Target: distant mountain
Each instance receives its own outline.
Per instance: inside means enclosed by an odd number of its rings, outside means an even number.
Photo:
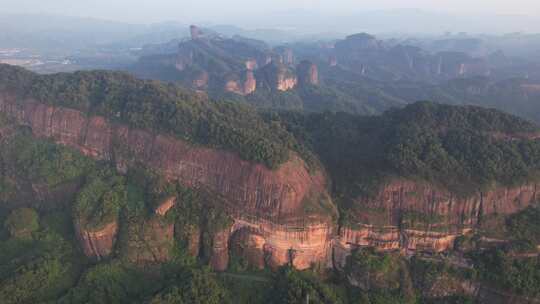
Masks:
[[[208,92],[212,97],[247,102],[263,108],[312,111],[341,111],[364,114],[377,114],[391,107],[400,106],[419,100],[428,99],[451,103],[462,103],[468,99],[458,98],[465,93],[447,86],[448,81],[458,78],[462,79],[502,75],[512,70],[513,75],[519,76],[525,74],[523,67],[517,66],[501,52],[475,58],[464,51],[473,49],[482,43],[474,39],[454,42],[441,42],[439,52],[430,52],[418,47],[387,40],[380,40],[369,34],[361,33],[348,36],[344,39],[325,42],[295,43],[272,47],[262,41],[240,36],[227,37],[210,29],[191,26],[191,39],[178,39],[162,44],[145,45],[138,53],[142,57],[129,70],[140,77],[164,80],[178,83],[191,88]],[[479,104],[479,100],[471,99],[471,103]]]

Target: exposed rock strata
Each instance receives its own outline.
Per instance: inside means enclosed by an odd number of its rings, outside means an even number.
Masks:
[[[484,216],[512,214],[525,208],[537,199],[536,184],[527,184],[514,188],[498,187],[489,191],[477,192],[465,198],[425,183],[403,180],[388,182],[372,199],[357,198],[357,210],[352,211],[357,222],[340,228],[338,233],[329,214],[306,215],[305,204],[328,199],[324,175],[320,172],[310,173],[302,159],[292,153],[290,160],[273,171],[262,165],[242,160],[234,153],[193,146],[176,138],[114,124],[99,116],[89,117],[77,110],[46,105],[30,100],[19,103],[10,94],[0,94],[0,110],[21,124],[31,127],[34,135],[40,138],[49,138],[58,143],[77,149],[87,155],[99,159],[114,160],[120,170],[126,170],[134,161],[143,162],[171,180],[177,180],[187,187],[202,187],[224,196],[235,223],[214,236],[211,264],[220,271],[227,267],[229,250],[235,250],[237,243],[245,250],[239,252],[256,267],[263,265],[274,267],[289,263],[302,270],[314,264],[327,264],[331,252],[337,265],[342,264],[351,249],[360,246],[373,246],[383,250],[422,251],[440,252],[452,248],[455,238],[475,227]],[[115,221],[99,231],[87,231],[76,228],[85,254],[99,259],[111,254],[119,225]],[[163,240],[173,239],[174,226],[151,226],[155,231],[142,234],[156,237],[156,233],[165,235]],[[200,230],[188,231],[190,254],[197,255],[200,242]],[[168,257],[162,249],[141,260],[163,261]],[[171,201],[164,202],[155,211],[162,216],[175,204]]]
[[[289,69],[288,67],[281,63],[276,63],[272,62],[257,71],[257,78],[259,85],[266,86],[273,90],[286,91],[295,88],[298,82],[298,79],[294,72]]]
[[[426,183],[403,180],[395,180],[385,185],[373,199],[358,199],[356,203],[359,207],[355,215],[358,221],[354,226],[348,225],[341,228],[338,240],[335,245],[334,256],[335,262],[339,265],[343,265],[346,257],[351,249],[361,246],[375,247],[384,250],[420,251],[439,252],[452,249],[456,238],[468,232],[479,224],[482,218],[494,215],[505,215],[512,214],[524,209],[537,200],[538,196],[536,184],[532,183],[514,187],[498,187],[488,191],[477,192],[467,197],[459,197],[447,191]]]
[[[314,265],[321,264],[325,266],[329,265],[332,240],[334,233],[334,226],[329,220],[310,218],[300,221],[296,221],[284,224],[278,224],[268,221],[255,218],[248,218],[239,216],[235,219],[234,223],[229,229],[219,232],[214,239],[214,244],[212,258],[212,266],[219,271],[227,268],[229,249],[245,258],[251,265],[261,268],[265,266],[273,268],[289,264],[298,269],[306,269]]]
[[[299,84],[306,85],[318,85],[319,83],[319,77],[318,70],[317,66],[313,63],[308,61],[303,61],[298,65],[297,70],[298,80]]]
[[[30,126],[34,135],[40,138],[50,138],[56,142],[76,149],[89,156],[99,159],[114,160],[120,170],[126,170],[133,161],[143,162],[150,167],[159,171],[170,180],[177,180],[187,187],[204,187],[223,196],[226,200],[231,213],[248,215],[254,219],[265,220],[264,233],[268,250],[273,251],[271,264],[280,265],[288,262],[287,253],[292,246],[306,251],[306,258],[299,252],[293,264],[305,269],[312,262],[325,258],[323,253],[309,247],[328,246],[328,242],[322,242],[312,228],[303,230],[302,226],[295,226],[291,233],[277,223],[286,223],[292,218],[305,218],[305,205],[312,201],[329,200],[325,185],[325,178],[321,172],[309,173],[306,164],[297,156],[291,153],[291,159],[275,170],[271,170],[262,165],[242,160],[234,153],[192,146],[186,142],[164,135],[157,135],[143,130],[131,129],[124,125],[112,124],[102,117],[96,116],[89,117],[77,110],[46,105],[30,100],[19,104],[10,95],[0,95],[0,110],[16,120],[20,124]],[[103,231],[95,232],[80,231],[81,241],[87,255],[101,258],[111,253],[117,230],[116,224]],[[228,230],[217,234],[214,244],[215,258],[211,261],[217,270],[227,266],[228,243],[230,235],[233,231]],[[160,206],[155,212],[163,215],[170,207],[168,203]],[[322,231],[329,231],[333,229],[327,223]],[[316,244],[310,244],[310,238],[318,239]],[[274,233],[272,224],[278,227]],[[170,232],[172,228],[166,228],[166,233]],[[196,252],[195,245],[190,248]]]
[[[247,69],[243,77],[236,77],[232,76],[227,79],[225,85],[224,90],[228,92],[232,92],[241,95],[248,95],[252,93],[256,90],[257,82],[255,77],[253,71]]]
[[[163,216],[172,208],[176,205],[177,199],[177,198],[173,196],[166,199],[162,202],[161,203],[155,211],[155,213],[161,216]]]
[[[317,199],[322,195],[326,196],[324,175],[320,172],[310,174],[304,161],[292,153],[290,160],[275,170],[270,170],[263,165],[242,160],[235,153],[193,146],[181,140],[165,135],[157,135],[145,130],[131,129],[124,125],[112,124],[102,117],[98,116],[89,117],[77,110],[46,105],[30,101],[18,104],[13,98],[3,96],[0,100],[0,110],[14,118],[21,124],[30,126],[35,137],[52,139],[56,142],[76,149],[89,156],[100,159],[115,160],[119,168],[126,168],[134,161],[142,162],[164,174],[169,180],[177,180],[188,187],[203,186],[224,196],[230,203],[233,209],[271,219],[278,220],[303,212],[304,200],[310,197]]]
[[[116,240],[118,229],[118,224],[116,221],[106,225],[106,226],[101,229],[93,231],[94,230],[86,230],[81,227],[80,223],[75,224],[76,229],[76,233],[82,248],[86,256],[95,258],[98,260],[109,256],[112,252]]]

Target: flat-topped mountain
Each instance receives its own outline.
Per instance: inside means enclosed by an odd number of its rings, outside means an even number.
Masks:
[[[310,73],[316,73],[310,69],[301,69],[301,75],[297,75],[295,71],[295,59],[291,49],[280,47],[272,49],[263,42],[237,36],[230,38],[226,38],[214,33],[205,33],[206,30],[191,25],[191,39],[179,43],[176,51],[170,54],[159,54],[143,56],[133,70],[138,76],[181,82],[183,85],[197,89],[221,92],[231,92],[240,95],[247,95],[252,93],[259,87],[264,87],[271,90],[286,91],[297,87],[297,77],[314,78]]]

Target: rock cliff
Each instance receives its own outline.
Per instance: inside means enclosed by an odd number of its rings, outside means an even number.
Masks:
[[[300,85],[318,85],[319,83],[319,75],[317,66],[313,63],[309,61],[302,61],[298,66],[297,68],[298,82]]]
[[[374,247],[385,250],[401,250],[405,252],[425,251],[430,252],[440,252],[452,249],[456,238],[474,229],[482,220],[491,216],[512,214],[524,209],[533,203],[538,199],[537,187],[535,183],[526,184],[514,187],[495,187],[489,190],[479,191],[467,196],[463,197],[427,183],[408,180],[395,180],[385,184],[373,198],[358,198],[355,203],[356,208],[354,212],[355,222],[341,227],[335,253],[339,264],[344,264],[344,258],[352,248],[364,246]]]
[[[330,218],[320,217],[309,217],[301,219],[292,220],[287,223],[278,223],[238,214],[230,228],[217,234],[214,243],[212,258],[213,268],[222,270],[227,268],[228,256],[230,251],[245,259],[252,265],[259,268],[268,267],[275,269],[280,266],[289,264],[298,269],[306,269],[316,265],[329,266],[332,240],[334,235],[334,224]]]
[[[337,212],[326,190],[327,181],[322,171],[316,169],[311,172],[300,157],[291,152],[290,159],[273,171],[263,165],[242,160],[234,153],[192,145],[176,138],[111,122],[100,116],[89,116],[77,110],[43,104],[34,100],[19,100],[5,92],[0,95],[0,111],[21,124],[31,128],[35,137],[52,139],[58,143],[76,149],[93,158],[113,161],[121,172],[139,161],[159,172],[169,180],[174,180],[189,188],[204,188],[223,197],[229,214],[233,219],[233,224],[214,234],[210,256],[211,265],[220,271],[227,268],[230,251],[235,252],[257,267],[291,264],[300,269],[305,269],[314,264],[329,265],[331,255],[335,265],[343,265],[351,250],[360,246],[370,246],[385,250],[441,252],[452,248],[457,237],[473,229],[485,219],[495,215],[508,215],[524,209],[538,198],[537,185],[533,183],[512,187],[493,187],[487,190],[477,190],[471,194],[454,193],[424,182],[400,179],[389,181],[372,197],[360,197],[354,200],[351,210],[352,219],[338,228],[335,223]],[[166,260],[176,227],[157,219],[176,205],[176,198],[170,197],[156,207],[155,217],[137,228],[142,230],[129,246],[140,249],[148,245],[154,249],[132,257],[135,262],[158,262]],[[86,231],[78,225],[76,230],[85,254],[99,259],[111,254],[121,223],[113,222],[96,231]],[[201,230],[194,229],[183,232],[189,234],[189,250],[194,256],[199,253]]]
[[[271,264],[280,265],[288,262],[287,256],[289,249],[298,249],[294,264],[306,269],[310,263],[326,257],[332,214],[308,211],[311,205],[332,204],[326,191],[326,182],[322,171],[310,172],[303,160],[291,152],[290,160],[273,171],[263,165],[241,160],[235,153],[200,147],[195,147],[181,140],[165,135],[158,135],[148,131],[130,128],[124,125],[112,123],[99,116],[88,116],[77,110],[46,105],[33,100],[19,101],[11,95],[3,93],[0,97],[0,111],[15,119],[18,123],[30,127],[35,137],[51,139],[60,144],[74,148],[91,157],[114,161],[120,171],[124,171],[135,162],[142,162],[151,168],[160,171],[168,180],[176,180],[188,187],[203,187],[225,198],[230,213],[250,217],[253,223],[264,222],[259,229],[265,238],[265,245],[272,253]],[[100,258],[108,255],[112,250],[119,225],[115,223],[99,231],[78,231],[86,255]],[[229,237],[235,231],[231,228],[215,235],[212,263],[217,270],[227,266]],[[156,214],[164,214],[175,203],[172,199],[158,206]],[[311,227],[309,216],[321,217],[325,224],[317,229]],[[141,233],[140,241],[145,244],[155,239],[155,232]],[[173,226],[149,225],[172,237]],[[164,250],[134,260],[148,260],[155,256],[158,261],[164,259]],[[301,225],[287,225],[292,219],[306,221]]]
[[[257,82],[255,77],[253,71],[248,69],[244,73],[243,77],[239,77],[233,74],[226,78],[225,86],[224,89],[225,91],[235,93],[241,95],[248,95],[252,93],[256,90]]]
[[[256,76],[259,81],[259,85],[264,86],[273,90],[286,91],[295,88],[298,82],[297,77],[293,71],[285,65],[280,63],[273,62],[269,64],[258,70]]]
[[[98,260],[107,257],[111,254],[116,241],[118,230],[118,223],[115,221],[98,230],[86,230],[81,227],[80,223],[75,222],[75,229],[77,237],[86,256],[95,258]]]

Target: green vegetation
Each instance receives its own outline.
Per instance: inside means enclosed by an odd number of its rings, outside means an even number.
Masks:
[[[39,217],[36,211],[30,208],[22,208],[12,211],[6,220],[4,224],[10,233],[11,236],[17,238],[31,238],[33,233],[39,229]]]
[[[178,204],[172,210],[167,213],[167,217],[174,220],[177,233],[176,236],[176,249],[174,253],[177,259],[188,261],[190,260],[186,253],[191,235],[191,232],[198,230],[201,234],[201,243],[199,255],[203,262],[209,261],[213,240],[215,233],[219,232],[231,226],[232,220],[225,210],[225,202],[219,197],[202,190],[195,191],[178,185],[177,192],[177,200]]]
[[[30,97],[50,104],[78,109],[85,113],[103,115],[113,120],[119,120],[135,127],[171,134],[195,144],[227,149],[238,153],[242,158],[266,164],[269,168],[275,168],[288,159],[290,149],[295,146],[295,139],[278,125],[266,124],[253,108],[234,103],[223,102],[219,103],[211,102],[197,94],[174,85],[152,81],[143,81],[122,73],[101,71],[89,72],[78,72],[70,74],[37,75],[19,68],[0,64],[0,90],[12,92],[18,95],[20,101]]]
[[[265,109],[295,111],[316,112],[322,112],[326,111],[337,112],[344,112],[362,114],[375,114],[375,110],[364,104],[354,97],[343,93],[341,90],[326,86],[304,86],[295,89],[283,92],[263,88],[259,88],[254,92],[246,96],[241,96],[230,93],[226,95],[220,91],[213,95],[217,98],[245,102],[259,108]]]
[[[231,296],[219,281],[216,276],[216,274],[211,272],[207,267],[200,269],[191,269],[178,274],[172,286],[161,292],[150,301],[151,304],[212,304],[232,303]]]
[[[59,303],[127,303],[142,302],[144,297],[155,292],[159,285],[159,281],[140,271],[123,265],[117,262],[112,262],[97,265],[87,270],[75,287],[71,288],[67,294],[60,299]]]
[[[511,253],[507,253],[500,249],[493,249],[487,251],[473,254],[473,257],[478,278],[494,285],[494,287],[524,295],[534,297],[540,296],[540,259],[536,258],[523,258],[513,257]]]
[[[56,145],[46,140],[36,140],[24,131],[18,131],[20,132],[6,143],[0,154],[2,161],[17,175],[32,180],[33,182],[44,183],[49,187],[53,187],[80,177],[93,168],[94,162],[80,153],[72,149],[60,145]]]
[[[245,274],[225,273],[220,275],[220,279],[223,283],[223,285],[229,292],[231,294],[235,304],[267,303],[273,286],[272,274],[268,270],[266,273],[256,272],[252,272]]]
[[[532,207],[532,206],[524,210],[509,217],[506,222],[507,227],[512,237],[521,240],[527,241],[535,245],[540,244],[540,207]]]
[[[41,227],[32,234],[33,239],[13,237],[4,241],[0,241],[0,297],[3,303],[34,303],[57,299],[64,292],[75,283],[79,271],[79,267],[76,260],[80,260],[72,246],[71,242],[62,235],[57,233],[53,227],[49,226],[49,219],[43,219]],[[35,217],[32,221],[38,221]]]
[[[426,102],[420,102],[410,105],[401,110],[393,110],[377,117],[361,117],[343,113],[302,114],[298,113],[282,113],[278,115],[268,115],[267,120],[281,123],[304,145],[312,149],[319,157],[329,172],[335,184],[334,189],[336,198],[373,194],[384,179],[399,177],[425,180],[465,195],[476,189],[488,187],[494,183],[512,185],[536,178],[540,163],[540,142],[529,140],[505,140],[493,138],[492,134],[512,134],[536,131],[536,126],[519,118],[493,110],[483,109],[471,106],[463,107],[449,106]]]
[[[274,285],[270,295],[270,299],[269,303],[277,303],[302,304],[307,302],[319,304],[336,304],[343,303],[343,299],[335,293],[332,287],[324,283],[312,273],[307,271],[303,272],[296,271],[288,267],[284,267],[277,272],[274,281]]]
[[[367,293],[365,302],[370,303],[414,303],[416,296],[412,284],[407,264],[403,261],[401,256],[396,253],[376,253],[372,248],[356,249],[348,259],[345,269],[347,278],[352,278],[357,286],[363,291]]]
[[[98,230],[103,228],[107,225],[117,220],[122,207],[126,205],[127,197],[124,178],[116,175],[109,169],[105,169],[94,173],[89,176],[86,183],[80,192],[78,193],[74,207],[74,216],[80,224],[82,229],[91,230]]]
[[[368,249],[355,250],[342,272],[327,273],[301,272],[285,267],[272,274],[253,271],[240,257],[231,258],[231,273],[215,274],[206,267],[210,258],[215,234],[232,224],[225,199],[201,189],[190,189],[169,181],[140,164],[121,177],[108,163],[96,162],[71,149],[33,138],[22,128],[0,147],[0,300],[7,303],[215,303],[306,303],[352,303],[466,303],[472,300],[462,294],[461,281],[479,279],[499,288],[530,296],[540,296],[539,259],[518,257],[516,253],[491,250],[473,254],[476,271],[457,270],[443,263],[427,262],[418,258],[407,260],[396,253],[381,253]],[[170,85],[136,80],[123,74],[103,72],[89,72],[40,76],[0,65],[0,85],[20,95],[79,109],[89,114],[100,114],[135,126],[174,134],[193,143],[237,151],[242,157],[274,167],[287,159],[289,148],[298,151],[310,164],[316,164],[318,155],[331,177],[334,197],[340,204],[343,223],[351,217],[351,198],[372,194],[383,181],[396,177],[428,181],[463,194],[470,190],[489,187],[493,184],[513,185],[528,180],[536,180],[540,162],[540,142],[522,139],[506,140],[492,136],[537,131],[532,124],[499,112],[471,107],[453,107],[424,102],[413,104],[402,110],[390,111],[380,117],[362,117],[340,113],[305,114],[297,113],[268,113],[262,116],[247,106],[229,103],[214,103]],[[120,224],[117,250],[104,262],[92,265],[77,248],[73,222],[89,230],[97,230],[118,219]],[[538,245],[540,232],[539,207],[531,207],[506,219],[505,229],[519,242]],[[46,194],[66,184],[74,184],[74,199],[60,209],[50,206],[32,193]],[[142,229],[149,222],[167,225],[174,222],[174,239],[149,236],[150,240],[130,234],[130,228]],[[420,213],[405,212],[401,222],[412,227],[437,223],[445,219]],[[144,255],[151,255],[157,247],[171,249],[169,262],[158,265],[132,263]],[[334,214],[335,210],[323,199],[305,207],[306,213]],[[375,207],[363,209],[374,225],[387,222],[388,213]],[[171,195],[177,197],[177,204],[163,217],[153,214],[156,207]],[[140,240],[140,245],[153,248],[123,247],[125,241]],[[463,239],[460,247],[478,249],[472,240]],[[135,248],[132,259],[124,259],[125,248]],[[197,256],[189,256],[194,234]],[[324,94],[313,89],[305,94]]]

